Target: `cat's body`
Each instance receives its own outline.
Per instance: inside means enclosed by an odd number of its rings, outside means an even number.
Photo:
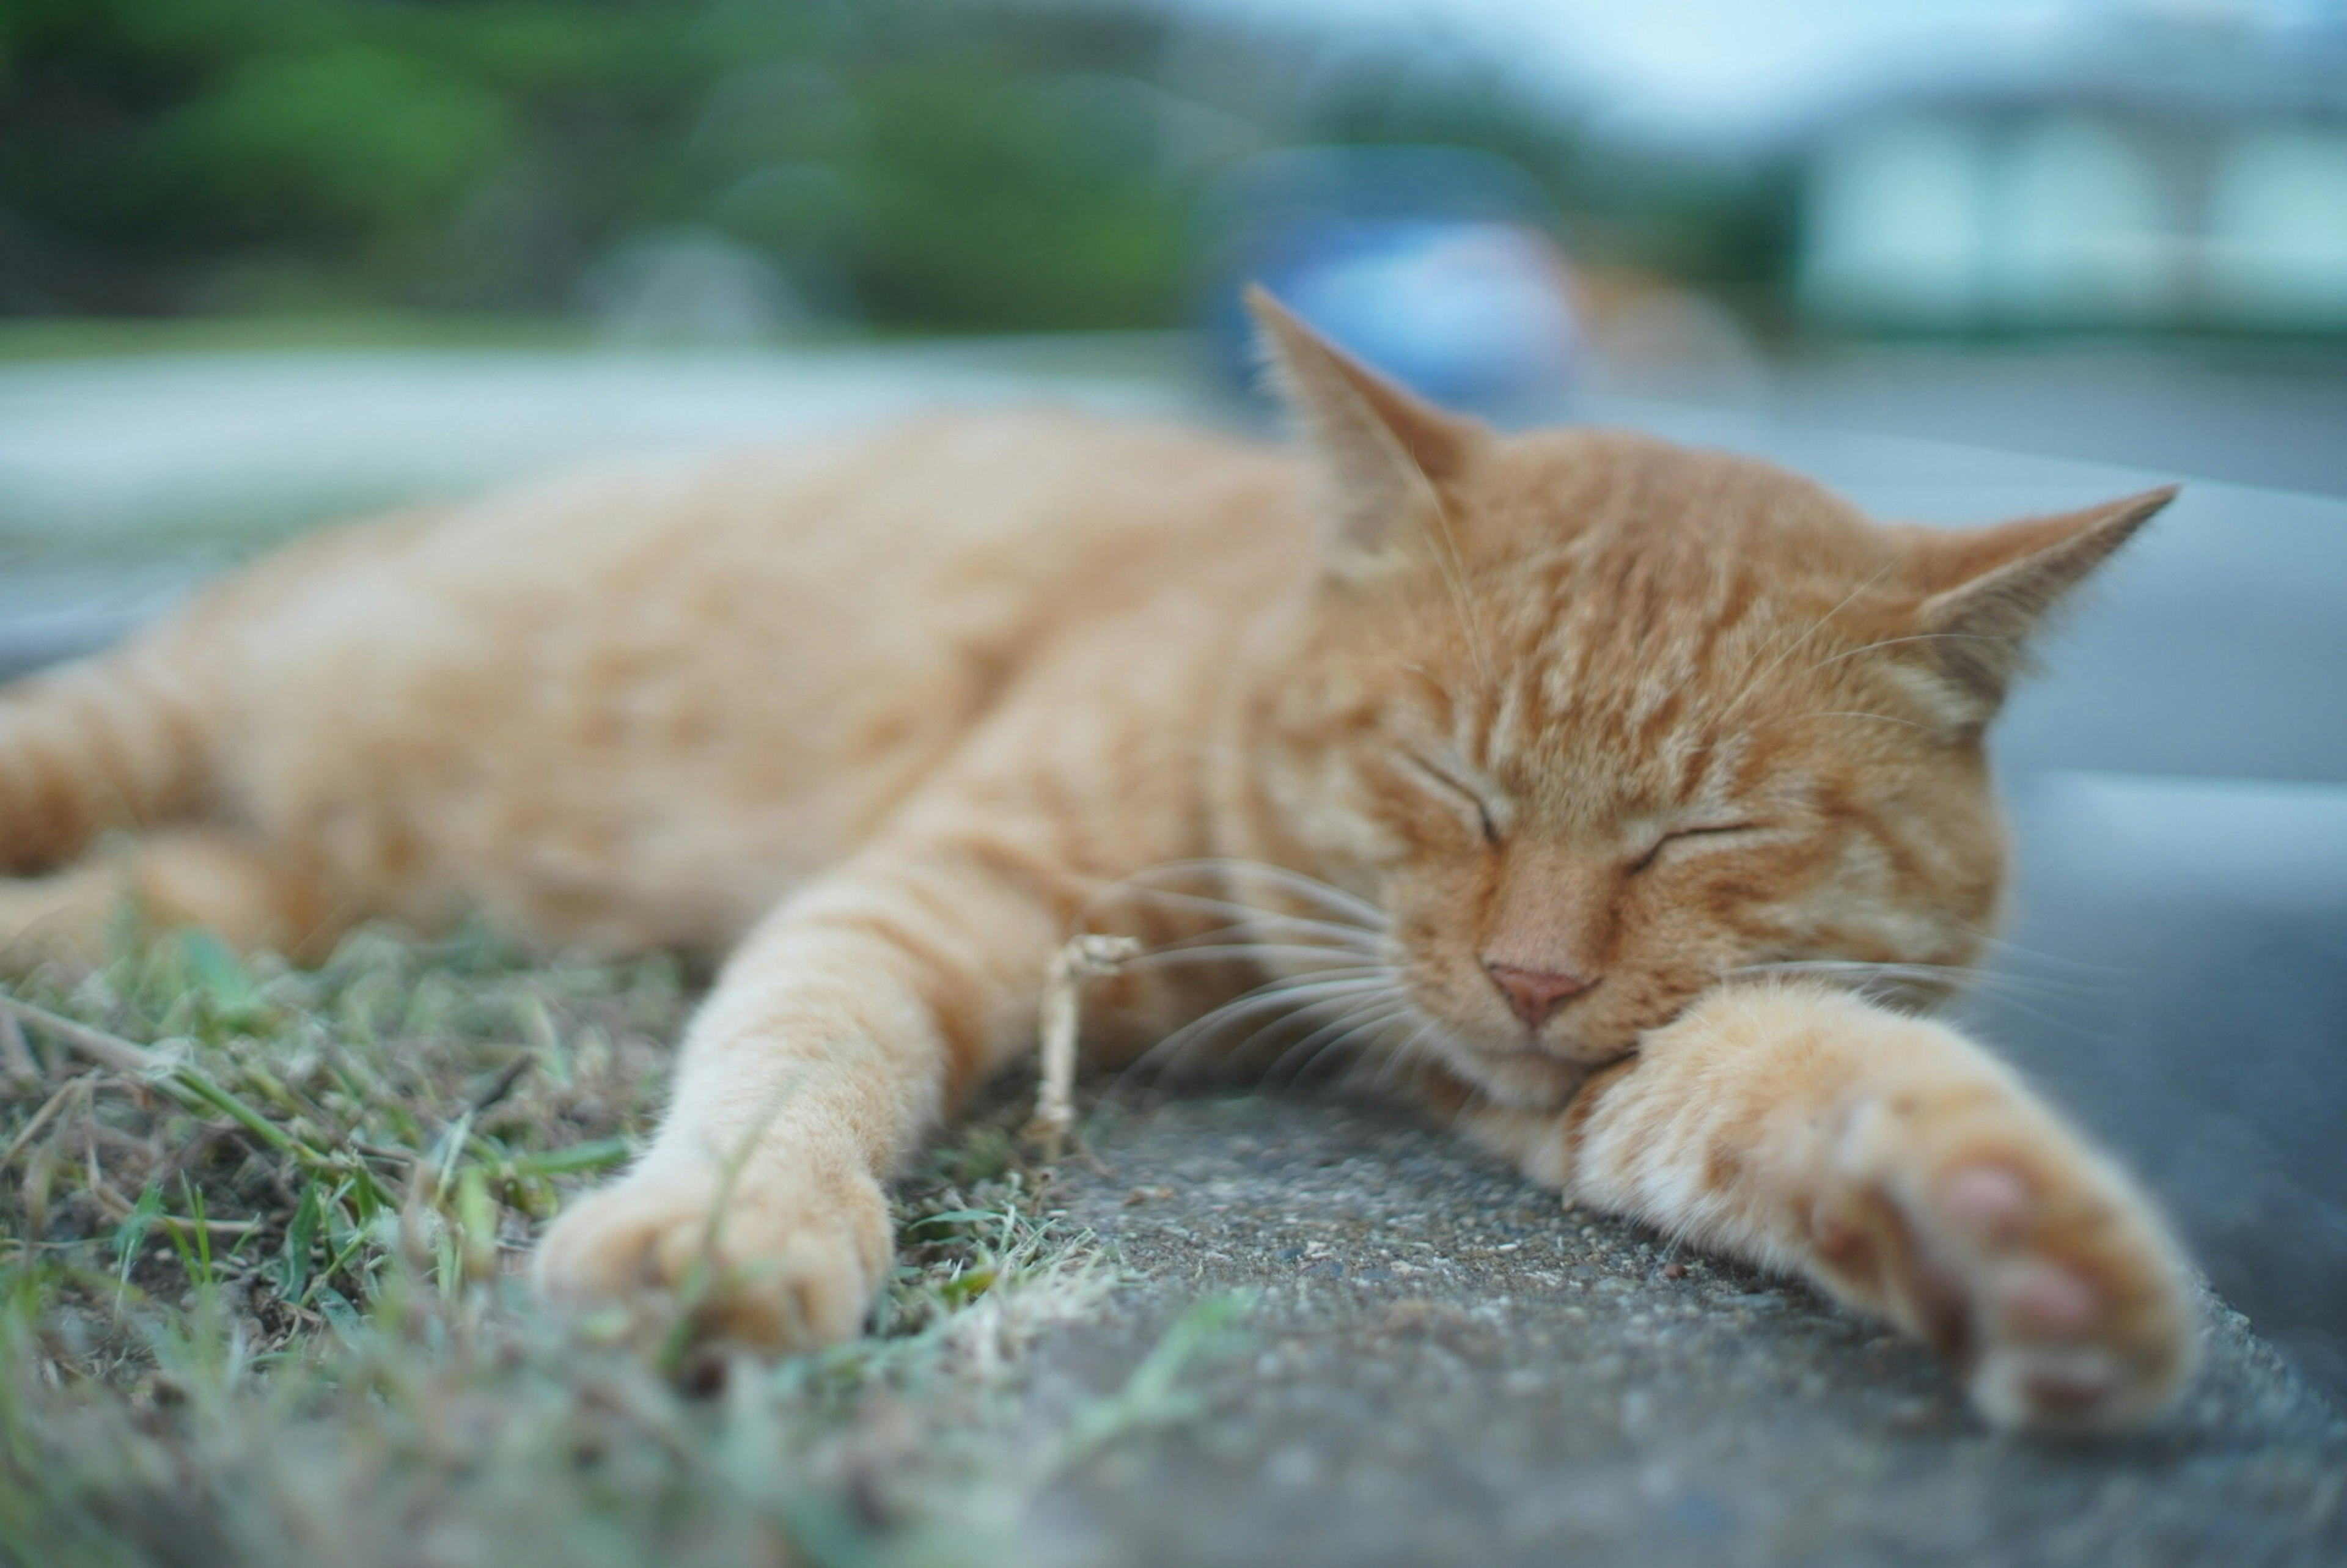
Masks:
[[[429,927],[475,909],[538,944],[630,951],[666,946],[717,960],[786,890],[856,850],[988,728],[1017,727],[1021,708],[1054,710],[1071,755],[1054,770],[1068,800],[1111,808],[1122,825],[1067,867],[1112,876],[1209,848],[1176,776],[1195,773],[1225,650],[1270,600],[1307,581],[1313,557],[1292,458],[1187,432],[1039,413],[938,421],[828,445],[746,452],[710,464],[646,463],[588,472],[458,508],[359,524],[282,551],[99,667],[37,678],[15,702],[72,723],[71,688],[86,682],[105,747],[163,753],[136,775],[193,774],[201,810],[140,813],[223,825],[306,886],[280,938],[313,948],[355,917],[386,915]],[[5,848],[20,862],[80,847],[80,822],[35,836],[48,748],[19,740],[1,764],[14,805]],[[107,702],[127,683],[154,701],[118,718]],[[154,890],[167,904],[206,896],[166,882]],[[97,791],[76,791],[97,812],[116,805]]]
[[[2181,1376],[2191,1337],[2178,1267],[2149,1210],[2003,1070],[1958,1036],[1783,970],[1886,962],[1932,983],[1975,957],[2001,884],[2004,848],[1978,741],[2032,620],[2158,502],[1945,538],[1876,528],[1813,486],[1758,465],[1610,435],[1497,438],[1377,384],[1275,313],[1267,317],[1318,461],[1221,437],[1040,415],[943,420],[825,447],[600,473],[320,538],[273,557],[123,651],[0,694],[0,850],[27,879],[0,885],[0,929],[24,955],[92,948],[121,888],[249,944],[314,948],[358,917],[432,925],[476,908],[538,942],[733,954],[688,1040],[669,1121],[637,1170],[563,1217],[540,1256],[558,1295],[621,1296],[677,1282],[712,1243],[732,1276],[712,1298],[715,1327],[778,1343],[851,1333],[888,1261],[881,1180],[958,1096],[1030,1042],[1046,961],[1075,928],[1134,932],[1153,955],[1095,990],[1086,1016],[1138,1046],[1266,974],[1276,988],[1225,1016],[1242,1024],[1307,1005],[1307,1051],[1348,1035],[1428,1104],[1580,1196],[1812,1277],[1931,1338],[1963,1364],[1982,1408],[2003,1421],[2111,1421],[2151,1409]],[[128,849],[78,861],[104,827],[139,828]]]

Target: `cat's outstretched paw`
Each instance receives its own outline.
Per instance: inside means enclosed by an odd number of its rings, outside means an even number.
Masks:
[[[2138,1421],[2166,1405],[2191,1368],[2198,1327],[2185,1270],[2152,1209],[2116,1173],[2053,1125],[2004,1126],[1997,1105],[1934,1108],[1899,1096],[1861,1114],[1844,1143],[1852,1179],[1817,1200],[1811,1220],[1813,1243],[1828,1276],[1878,1302],[1954,1363],[1981,1414],[1996,1426],[2052,1430],[2104,1430]]]
[[[876,1182],[860,1173],[774,1175],[752,1167],[729,1184],[711,1173],[637,1173],[581,1200],[562,1214],[539,1245],[533,1271],[541,1296],[572,1309],[610,1303],[639,1309],[662,1301],[681,1305],[702,1337],[775,1351],[804,1350],[856,1337],[892,1260],[892,1238],[886,1197]]]

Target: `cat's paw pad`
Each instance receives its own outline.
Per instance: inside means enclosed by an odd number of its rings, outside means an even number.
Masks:
[[[2136,1196],[2100,1173],[2065,1171],[2062,1162],[1997,1154],[1961,1157],[1929,1183],[1922,1209],[1935,1224],[1935,1244],[1969,1287],[1968,1392],[1984,1416],[2002,1426],[2082,1430],[2119,1426],[2151,1414],[2167,1402],[2189,1368],[2195,1340],[2194,1315],[2183,1270],[2157,1220]]]
[[[2167,1404],[2190,1368],[2198,1330],[2189,1289],[2173,1245],[2147,1204],[2097,1161],[2072,1148],[1960,1147],[1914,1158],[1853,1202],[1821,1204],[1817,1222],[1820,1256],[1853,1266],[1852,1282],[1871,1286],[1892,1312],[1954,1363],[1977,1409],[1995,1426],[2051,1430],[2107,1430],[2141,1420]]]
[[[610,1304],[632,1309],[682,1308],[699,1337],[777,1351],[812,1348],[856,1336],[891,1260],[891,1238],[886,1198],[876,1183],[860,1175],[761,1181],[753,1171],[729,1185],[711,1177],[638,1174],[589,1195],[565,1210],[539,1245],[533,1269],[538,1290],[549,1301],[574,1309]]]

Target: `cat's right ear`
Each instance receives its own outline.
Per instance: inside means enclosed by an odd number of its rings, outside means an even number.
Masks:
[[[1967,723],[1984,723],[1995,713],[2014,679],[2029,667],[2028,641],[2052,610],[2178,494],[2172,484],[2074,512],[2028,518],[1986,528],[1916,534],[1912,567],[1928,592],[1915,613],[1915,641],[1928,648]]]
[[[1244,294],[1269,375],[1318,458],[1326,480],[1329,566],[1340,579],[1364,575],[1395,558],[1442,523],[1442,485],[1456,476],[1488,433],[1480,423],[1437,408],[1359,363],[1327,341],[1257,284]]]

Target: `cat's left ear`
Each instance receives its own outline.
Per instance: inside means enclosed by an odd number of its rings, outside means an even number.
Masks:
[[[1327,482],[1331,569],[1340,577],[1360,575],[1440,522],[1440,487],[1458,473],[1489,433],[1481,424],[1433,406],[1338,350],[1258,285],[1250,285],[1244,299],[1255,323],[1268,371],[1320,460]]]
[[[1927,593],[1915,615],[1917,631],[1973,723],[1984,723],[1999,708],[2013,680],[2028,668],[2027,641],[2053,608],[2178,495],[2178,487],[2168,486],[2077,511],[1952,534],[1918,533],[1916,567]]]

